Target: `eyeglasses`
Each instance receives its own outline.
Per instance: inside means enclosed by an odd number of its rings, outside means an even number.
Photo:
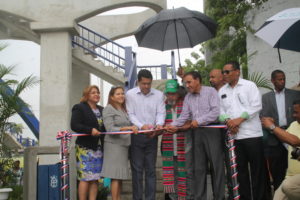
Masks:
[[[231,70],[222,70],[222,74],[225,75],[223,74],[228,74],[233,71],[235,71],[235,69]]]

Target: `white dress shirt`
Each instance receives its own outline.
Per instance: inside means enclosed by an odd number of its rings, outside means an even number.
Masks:
[[[280,92],[276,92],[278,91],[274,90],[275,95],[276,103],[278,114],[278,118],[279,126],[286,126],[287,124],[286,112],[285,99],[285,89],[284,89]]]
[[[246,115],[247,120],[240,125],[239,130],[236,136],[236,139],[243,139],[250,138],[259,137],[263,136],[261,123],[259,117],[259,113],[262,108],[261,97],[260,93],[257,87],[253,82],[240,78],[236,86],[233,88],[228,84],[224,85],[219,91],[220,103],[221,107],[220,111],[221,115],[220,116],[220,120],[228,118],[234,119],[243,116],[244,119]]]
[[[159,125],[164,125],[166,113],[165,107],[164,96],[162,92],[152,88],[148,94],[144,95],[141,91],[139,87],[135,87],[127,92],[126,95],[126,107],[129,117],[130,121],[140,129],[143,125],[148,124],[150,124],[154,126]]]

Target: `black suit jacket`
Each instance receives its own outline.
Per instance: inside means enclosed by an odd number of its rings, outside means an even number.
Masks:
[[[264,117],[272,117],[274,120],[276,125],[278,126],[279,122],[278,112],[276,102],[275,93],[276,92],[272,91],[267,93],[262,96],[262,107],[261,116]],[[293,101],[300,99],[300,92],[298,91],[293,90],[289,89],[285,89],[285,106],[287,122],[287,126],[289,126],[294,120],[292,116],[293,112]],[[267,146],[275,146],[279,144],[280,144],[280,140],[273,134],[268,134],[268,130],[264,130],[264,133],[268,135],[265,136]]]
[[[81,103],[74,105],[72,109],[71,124],[71,129],[76,132],[79,133],[91,134],[93,128],[97,129],[101,132],[105,132],[105,130],[104,126],[99,127],[99,125],[96,117],[94,113],[90,107],[87,103]],[[103,145],[104,135],[100,135],[100,137],[94,136],[90,135],[92,136],[78,136],[75,143],[79,145],[86,148],[96,150],[98,146],[99,138],[101,141],[102,147]],[[103,107],[99,106],[97,106],[102,116]]]

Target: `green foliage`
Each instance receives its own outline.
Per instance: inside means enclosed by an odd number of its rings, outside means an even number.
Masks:
[[[9,128],[13,127],[18,128],[15,123],[9,122],[9,118],[21,110],[23,105],[29,106],[20,99],[20,94],[25,90],[32,87],[38,83],[38,81],[35,77],[31,76],[28,77],[19,82],[19,81],[10,78],[8,79],[5,77],[11,77],[13,74],[14,66],[10,66],[8,67],[0,63],[0,125],[0,183],[0,187],[8,185],[11,180],[12,176],[7,169],[11,169],[13,161],[12,157],[16,154],[16,150],[12,149],[4,142],[5,134]],[[0,51],[4,50],[7,45],[0,44]],[[7,88],[11,88],[13,94],[9,94]]]
[[[16,185],[11,187],[13,190],[14,191],[10,192],[8,200],[23,200],[23,186],[19,185]]]
[[[247,59],[242,59],[243,57],[247,57],[246,46],[246,31],[248,30],[248,26],[245,22],[244,18],[247,12],[254,7],[259,5],[266,0],[259,0],[255,1],[243,0],[205,0],[205,13],[216,21],[218,25],[217,33],[215,38],[205,43],[204,45],[208,50],[213,52],[213,55],[211,59],[214,68],[220,68],[227,62],[233,60],[239,61],[242,66],[247,66]]]
[[[183,70],[187,71],[193,69],[198,70],[205,79],[204,83],[208,83],[207,82],[208,77],[205,77],[212,68],[216,68],[220,69],[229,61],[237,61],[240,63],[242,70],[242,74],[244,78],[248,78],[248,69],[247,62],[248,60],[246,48],[246,35],[247,31],[251,31],[250,27],[246,23],[244,19],[247,12],[255,7],[260,5],[267,0],[205,0],[205,14],[209,16],[217,22],[218,26],[216,36],[212,39],[208,41],[203,44],[203,48],[208,52],[212,52],[212,56],[210,59],[210,63],[206,65],[205,61],[198,56],[194,56],[198,53],[192,53],[191,57],[197,61],[194,63],[189,59],[186,60],[186,65]],[[203,52],[202,48],[199,52]]]
[[[247,79],[254,82],[255,84],[256,82],[257,87],[264,88],[272,90],[272,85],[270,80],[264,77],[262,72],[254,72],[248,76]]]
[[[11,158],[1,158],[0,161],[0,188],[3,187],[8,187],[11,185],[9,184],[12,179],[13,178],[10,170],[13,166],[13,164],[14,160]]]

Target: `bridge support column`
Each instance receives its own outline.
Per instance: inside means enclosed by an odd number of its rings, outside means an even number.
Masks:
[[[72,58],[71,35],[69,31],[60,30],[56,31],[51,30],[47,32],[41,32],[41,57],[40,78],[41,76],[40,91],[40,146],[57,146],[59,143],[55,137],[58,131],[63,130],[68,130],[70,122],[70,111],[71,107],[70,102],[70,98],[72,67]],[[51,164],[58,161],[58,156],[55,158],[49,158],[48,156],[40,158],[40,164]]]

